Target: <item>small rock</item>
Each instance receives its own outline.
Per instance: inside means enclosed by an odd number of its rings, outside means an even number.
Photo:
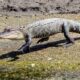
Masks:
[[[35,64],[33,63],[32,62],[31,67],[35,67]]]
[[[49,62],[51,60],[53,59],[50,57],[48,57]]]

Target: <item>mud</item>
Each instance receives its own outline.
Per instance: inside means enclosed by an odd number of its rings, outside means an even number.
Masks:
[[[0,0],[0,12],[20,12],[18,13],[23,12],[25,12],[27,14],[35,14],[38,13],[36,14],[40,13],[38,14],[43,13],[80,13],[80,0]]]

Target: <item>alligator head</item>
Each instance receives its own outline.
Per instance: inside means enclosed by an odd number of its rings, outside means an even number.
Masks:
[[[10,29],[5,28],[3,31],[3,32],[0,33],[0,39],[23,39],[24,38],[23,34],[20,30],[14,29],[12,29],[8,28]]]

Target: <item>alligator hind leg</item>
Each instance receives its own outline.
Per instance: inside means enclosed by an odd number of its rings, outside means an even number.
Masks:
[[[39,39],[37,43],[39,43],[49,40],[49,37],[46,37],[42,38],[40,40]]]
[[[70,37],[69,30],[70,29],[64,26],[63,27],[63,32],[65,37],[67,41],[67,42],[63,45],[67,47],[73,44],[74,44],[74,39]]]

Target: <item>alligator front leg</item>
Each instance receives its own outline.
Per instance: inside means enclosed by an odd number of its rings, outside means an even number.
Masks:
[[[25,41],[26,43],[21,46],[21,47],[17,50],[22,52],[25,53],[30,51],[30,45],[32,41],[31,42],[31,37],[29,35],[26,39],[25,37]]]
[[[46,37],[42,38],[40,40],[39,39],[37,43],[39,43],[49,40],[49,37]]]

